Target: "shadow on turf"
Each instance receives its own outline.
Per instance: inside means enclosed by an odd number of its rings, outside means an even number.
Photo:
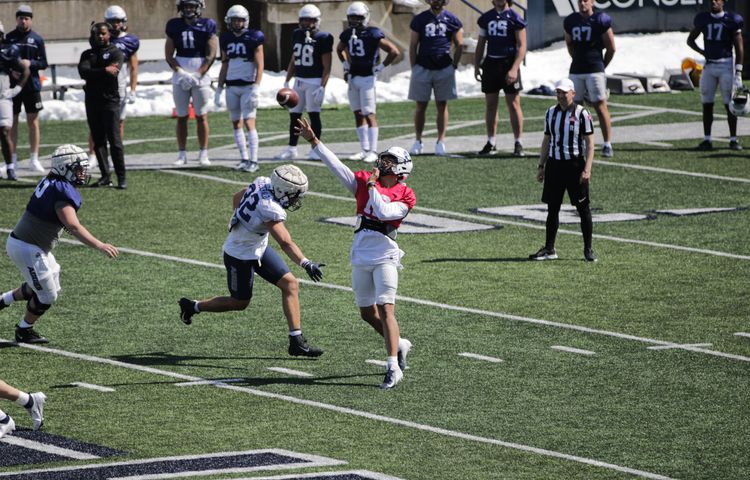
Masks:
[[[205,360],[301,360],[288,357],[277,356],[273,357],[249,356],[207,356],[185,355],[176,355],[165,352],[152,352],[150,353],[123,355],[117,355],[110,357],[115,360],[143,366],[159,366],[163,365],[204,367],[215,368],[234,369],[234,368],[218,365],[210,365],[194,363],[185,363],[185,362]]]
[[[490,262],[495,263],[495,262],[499,263],[504,262],[504,263],[523,262],[531,262],[527,257],[516,257],[514,258],[438,258],[427,260],[423,260],[422,263],[442,263],[455,262],[468,263],[481,262],[488,263]]]
[[[379,388],[379,382],[367,383],[339,382],[334,380],[374,376],[378,378],[382,377],[383,373],[368,373],[369,374],[334,375],[312,378],[296,378],[290,377],[284,378],[262,377],[235,377],[239,381],[225,382],[229,385],[247,387],[258,387],[268,385],[315,385],[336,386],[359,387],[372,387]],[[140,382],[115,383],[103,385],[107,387],[112,388],[146,385],[172,385],[185,382],[181,380],[176,381],[162,381]],[[50,388],[57,389],[79,388],[78,386],[69,384],[57,384]],[[227,378],[208,378],[204,380],[213,381],[219,383]]]

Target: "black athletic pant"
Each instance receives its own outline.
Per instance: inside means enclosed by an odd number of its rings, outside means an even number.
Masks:
[[[124,153],[119,124],[119,104],[111,105],[104,105],[91,101],[86,101],[86,107],[87,119],[94,144],[94,148],[102,178],[109,178],[110,174],[108,162],[108,142],[116,175],[120,182],[125,181],[125,172]]]

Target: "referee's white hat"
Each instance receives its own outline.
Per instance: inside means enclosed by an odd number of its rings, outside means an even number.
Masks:
[[[566,78],[559,80],[555,85],[555,90],[560,90],[564,92],[575,91],[575,87],[573,81],[568,78]]]

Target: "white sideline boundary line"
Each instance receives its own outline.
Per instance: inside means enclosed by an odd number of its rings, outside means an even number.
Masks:
[[[314,375],[307,372],[280,367],[267,367],[267,370],[279,373],[295,376],[297,377],[310,378],[314,377]]]
[[[734,335],[736,336],[750,338],[750,333],[744,332],[736,332]]]
[[[458,356],[469,358],[496,363],[501,363],[505,361],[501,359],[494,357],[482,355],[474,353],[466,352],[458,353]]]
[[[710,255],[743,260],[750,260],[750,256],[712,250],[669,244],[597,234],[593,234],[593,238],[621,243],[632,244]],[[415,207],[414,211],[433,213],[441,215],[501,225],[510,225],[539,230],[545,230],[545,226],[487,216],[421,207]],[[160,170],[161,172],[209,180],[220,183],[247,186],[247,182],[238,181],[204,174],[193,173],[185,170]],[[341,201],[355,202],[354,197],[344,197],[328,194],[308,191],[305,195]],[[557,233],[581,236],[582,232],[573,230],[559,229]],[[296,162],[314,166],[321,166],[321,162]]]
[[[252,388],[220,383],[215,383],[216,387],[265,398],[282,401],[354,416],[428,432],[449,437],[508,448],[553,458],[560,459],[626,473],[645,478],[661,480],[670,480],[670,478],[662,475],[609,463],[598,460],[559,452],[517,443],[504,441],[465,433],[385,416],[355,409],[274,393]],[[198,382],[207,380],[202,378],[110,359],[29,344],[18,344],[19,347],[85,361],[134,370],[187,381]],[[144,463],[146,461],[134,461],[133,464]],[[1,338],[0,342],[13,343]],[[33,471],[25,471],[18,474],[27,474]],[[91,465],[92,469],[103,465]]]
[[[61,456],[71,459],[80,460],[92,460],[101,458],[101,457],[91,454],[52,445],[11,435],[9,435],[0,440],[0,441],[7,444],[21,447],[50,454]]]
[[[385,367],[387,366],[387,362],[385,361],[373,359],[368,359],[364,361],[366,362],[365,363],[377,366]]]
[[[87,383],[83,382],[73,382],[69,385],[76,387],[78,387],[107,393],[111,392],[115,392],[115,388],[106,387],[94,384]]]
[[[664,173],[710,179],[741,183],[750,183],[750,179],[739,177],[729,177],[712,174],[684,171],[644,165],[639,165],[620,163],[602,160],[595,160],[594,163],[605,165],[653,172]]]
[[[407,296],[397,295],[397,299],[401,301],[448,310],[474,314],[484,316],[547,326],[628,340],[632,340],[653,345],[658,345],[721,357],[739,361],[750,362],[750,357],[732,354],[710,350],[690,345],[604,330],[578,325],[520,316],[505,313],[447,304]],[[135,255],[155,258],[193,265],[219,269],[225,269],[223,265],[174,256],[160,254],[123,247],[118,247],[118,251]],[[312,282],[311,280],[299,279],[300,283],[335,290],[353,292],[351,287],[321,282]],[[63,238],[59,242],[80,246],[84,246],[79,241]],[[4,232],[11,232],[6,229],[0,229]]]
[[[210,385],[214,385],[218,383],[231,383],[243,381],[245,379],[236,379],[238,378],[233,379],[229,378],[231,379],[214,380],[196,381],[175,383],[174,386],[178,387],[199,386]]]
[[[550,347],[551,349],[565,352],[578,354],[590,356],[596,355],[596,353],[592,351],[564,346],[554,345]],[[672,348],[670,347],[662,347],[665,348]],[[648,347],[651,348],[653,347]]]

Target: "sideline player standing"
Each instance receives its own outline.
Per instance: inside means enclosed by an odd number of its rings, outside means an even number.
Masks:
[[[524,156],[521,138],[523,130],[523,113],[521,107],[519,94],[522,90],[520,66],[526,53],[526,23],[520,15],[511,9],[512,0],[493,0],[493,9],[484,13],[478,20],[480,31],[474,59],[475,79],[481,82],[486,104],[485,117],[488,141],[478,154],[483,155],[494,153],[496,149],[497,116],[499,91],[503,89],[515,140],[513,156]],[[487,56],[482,60],[485,50],[487,44]]]
[[[258,92],[264,69],[263,32],[249,28],[249,13],[243,5],[234,5],[228,9],[225,19],[228,30],[220,35],[221,67],[214,101],[216,106],[220,106],[221,94],[226,84],[226,102],[233,128],[235,141],[240,153],[241,161],[236,168],[248,172],[258,171],[258,134],[256,128],[256,111],[258,104]],[[247,130],[247,140],[244,132],[243,125]]]
[[[39,335],[33,328],[34,324],[56,301],[60,288],[60,267],[51,251],[58,242],[63,228],[85,245],[98,250],[113,259],[119,254],[116,246],[98,241],[79,221],[77,213],[82,204],[81,196],[77,189],[90,179],[88,172],[89,162],[87,153],[75,145],[62,145],[53,152],[49,174],[39,182],[27,205],[26,209],[7,239],[6,248],[7,254],[20,271],[25,281],[20,287],[4,293],[0,299],[0,311],[16,301],[26,300],[26,313],[15,329],[16,343],[48,343],[47,339]]]
[[[0,381],[0,397],[13,402],[20,406],[24,407],[32,418],[32,422],[33,430],[39,430],[43,424],[43,410],[46,399],[46,395],[42,392],[30,393],[23,392],[1,380]],[[14,420],[6,413],[0,410],[0,438],[14,431],[16,426]]]
[[[568,51],[572,58],[570,70],[570,79],[574,82],[576,93],[575,102],[582,104],[586,100],[591,103],[596,111],[603,137],[602,156],[608,158],[613,156],[613,151],[611,143],[612,133],[611,119],[608,111],[605,68],[609,65],[615,53],[615,44],[611,18],[606,13],[593,11],[594,0],[578,0],[579,12],[574,12],[564,19],[564,35]],[[601,50],[605,50],[604,56]]]
[[[30,76],[28,62],[21,59],[18,46],[13,44],[2,44],[4,36],[4,27],[0,21],[0,147],[5,163],[6,176],[8,180],[17,180],[12,153],[13,145],[11,132],[13,121],[13,100],[22,90]],[[16,72],[21,72],[20,78],[16,82],[12,88],[10,78]]]
[[[724,11],[724,0],[711,0],[710,12],[699,12],[694,19],[694,27],[688,36],[687,45],[705,57],[706,62],[700,80],[704,135],[704,140],[697,146],[698,150],[709,150],[713,148],[711,135],[715,94],[718,86],[721,91],[722,99],[725,107],[730,134],[730,150],[741,150],[742,148],[737,139],[737,118],[729,109],[733,90],[742,86],[742,76],[744,53],[742,30],[744,22],[742,17],[735,13]],[[699,48],[695,39],[703,33],[704,49]],[[732,48],[736,58],[733,65]]]
[[[391,147],[379,154],[375,169],[353,172],[338,159],[315,135],[309,123],[302,119],[298,122],[298,131],[310,144],[325,164],[347,190],[354,195],[356,200],[357,224],[350,254],[352,267],[352,287],[361,318],[369,324],[384,338],[387,355],[386,375],[380,387],[384,389],[393,388],[402,380],[406,366],[406,357],[412,346],[410,341],[400,337],[400,330],[395,313],[395,304],[399,270],[402,266],[400,261],[404,254],[395,241],[400,224],[416,204],[416,197],[412,189],[405,184],[405,180],[412,170],[412,163],[409,153],[401,147]]]
[[[304,195],[308,188],[308,180],[304,173],[295,165],[283,165],[275,169],[270,177],[258,177],[247,187],[234,194],[232,202],[234,210],[229,226],[229,233],[223,247],[223,254],[230,296],[213,297],[205,300],[195,301],[183,297],[179,301],[181,321],[189,326],[195,314],[202,312],[221,312],[245,310],[252,298],[255,273],[268,282],[278,287],[282,293],[282,306],[289,326],[289,355],[315,357],[322,355],[322,350],[308,344],[301,330],[301,318],[299,300],[299,282],[279,255],[268,243],[269,233],[292,260],[303,268],[315,283],[323,278],[322,265],[307,259],[293,240],[284,223],[287,218],[287,210],[294,211],[301,207]]]
[[[176,134],[179,152],[175,165],[187,165],[187,154],[186,150],[189,108],[191,97],[195,113],[199,152],[199,164],[206,166],[211,164],[208,155],[209,126],[207,115],[207,109],[211,94],[211,78],[207,73],[215,58],[218,46],[216,22],[212,19],[200,17],[205,5],[204,0],[175,0],[180,17],[171,19],[166,23],[166,32],[165,53],[166,61],[174,71],[172,82],[173,95],[177,117]]]
[[[461,21],[452,13],[444,9],[449,0],[429,0],[430,9],[420,13],[413,18],[410,25],[411,31],[409,52],[412,71],[409,89],[408,98],[416,102],[414,121],[416,139],[410,150],[411,154],[423,154],[422,134],[424,129],[426,109],[434,89],[437,117],[437,142],[435,148],[435,155],[447,155],[444,141],[448,122],[448,110],[447,101],[457,98],[455,71],[460,61],[463,49],[463,30]],[[451,58],[451,42],[454,46],[454,57]]]
[[[103,17],[112,27],[111,43],[122,51],[124,59],[123,65],[118,76],[118,81],[120,97],[120,113],[119,120],[120,136],[124,139],[124,124],[126,116],[126,105],[135,103],[138,72],[138,52],[140,45],[140,41],[138,37],[128,32],[127,16],[125,10],[116,4],[107,8]]]
[[[299,137],[295,130],[297,120],[301,118],[303,112],[307,111],[314,130],[319,138],[322,134],[322,124],[320,114],[321,107],[325,96],[325,90],[331,70],[333,43],[334,38],[330,33],[319,31],[321,12],[315,5],[307,4],[301,8],[298,15],[299,23],[299,28],[294,31],[292,39],[293,52],[287,70],[284,86],[288,87],[291,77],[295,78],[294,88],[300,99],[298,104],[290,109],[289,144],[285,149],[274,158],[281,159],[293,159],[297,157],[297,146]],[[312,149],[307,158],[317,159]]]
[[[571,203],[578,211],[584,243],[584,261],[597,262],[597,257],[592,249],[593,226],[590,205],[589,186],[594,153],[593,122],[590,114],[582,105],[574,103],[575,91],[574,83],[569,79],[562,79],[556,85],[557,105],[549,108],[545,116],[544,136],[538,165],[537,180],[543,183],[542,201],[548,205],[545,246],[529,256],[529,260],[553,260],[558,258],[555,249],[555,240],[559,225],[559,214],[566,190]]]
[[[26,118],[28,129],[30,156],[29,168],[38,172],[45,171],[39,160],[40,128],[38,114],[43,108],[41,97],[41,83],[39,71],[48,68],[44,41],[42,37],[31,29],[33,21],[33,11],[29,5],[20,5],[16,12],[16,29],[8,33],[5,42],[14,44],[18,46],[21,58],[28,65],[31,74],[30,80],[24,84],[20,83],[21,76],[16,74],[12,76],[11,85],[22,84],[23,88],[20,94],[13,98],[13,124],[11,132],[12,142],[12,160],[15,166],[17,158],[18,122],[22,104],[26,113]]]
[[[370,14],[369,8],[362,2],[353,2],[347,9],[348,28],[341,33],[336,50],[337,54],[343,65],[345,78],[348,82],[348,99],[355,118],[355,125],[361,151],[348,158],[352,160],[363,160],[370,163],[377,161],[377,147],[379,130],[376,115],[376,75],[395,60],[399,53],[395,45],[385,38],[384,33],[376,27],[368,26]],[[387,53],[383,62],[379,63],[379,48]]]

